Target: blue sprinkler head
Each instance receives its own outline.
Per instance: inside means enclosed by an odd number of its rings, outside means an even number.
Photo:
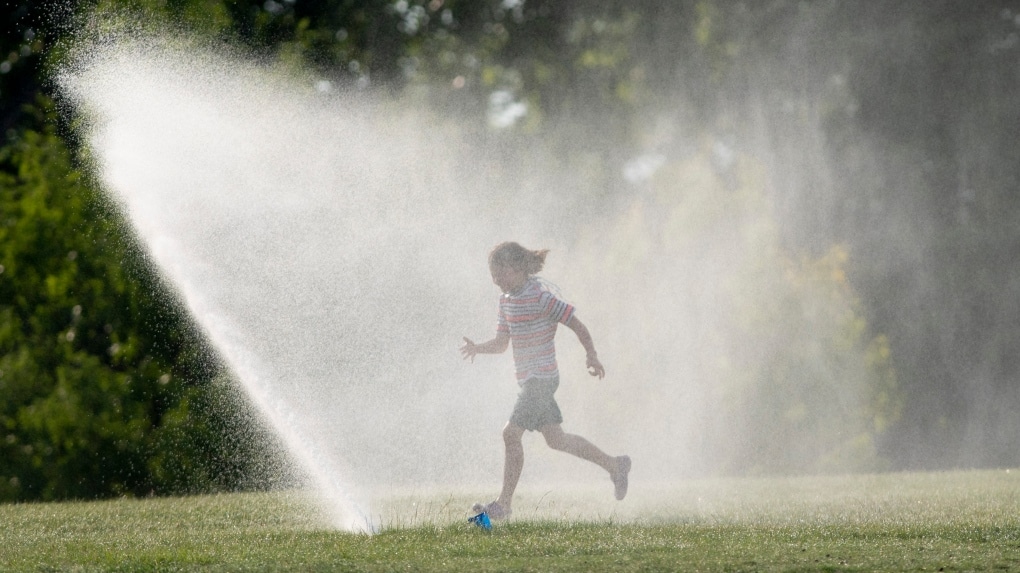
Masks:
[[[492,528],[491,522],[489,516],[484,512],[482,512],[468,519],[468,523],[473,523],[478,526],[488,531]]]

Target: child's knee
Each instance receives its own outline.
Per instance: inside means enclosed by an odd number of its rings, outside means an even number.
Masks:
[[[547,445],[552,449],[561,451],[565,449],[567,440],[565,434],[561,432],[556,433],[547,433],[543,434]]]

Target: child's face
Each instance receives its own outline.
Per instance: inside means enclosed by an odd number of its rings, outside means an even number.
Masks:
[[[495,264],[490,267],[493,282],[505,293],[512,293],[522,288],[527,280],[527,274],[510,266]]]

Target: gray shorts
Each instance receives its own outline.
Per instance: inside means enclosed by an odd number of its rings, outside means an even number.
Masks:
[[[554,398],[554,394],[558,387],[559,378],[545,379],[530,378],[521,384],[521,389],[509,422],[530,431],[537,430],[546,425],[562,423],[563,419],[559,408]]]

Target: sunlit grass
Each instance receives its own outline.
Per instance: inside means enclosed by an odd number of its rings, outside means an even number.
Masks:
[[[576,491],[566,487],[521,493],[515,507],[515,518],[487,532],[466,523],[468,496],[396,494],[376,504],[381,532],[372,536],[333,531],[325,526],[307,497],[297,493],[255,493],[183,498],[0,506],[0,569],[18,571],[182,570],[497,571],[813,570],[911,571],[1020,570],[1020,472],[986,471],[812,478],[737,479],[683,482],[657,487],[636,483],[626,502],[605,501],[605,492]]]

